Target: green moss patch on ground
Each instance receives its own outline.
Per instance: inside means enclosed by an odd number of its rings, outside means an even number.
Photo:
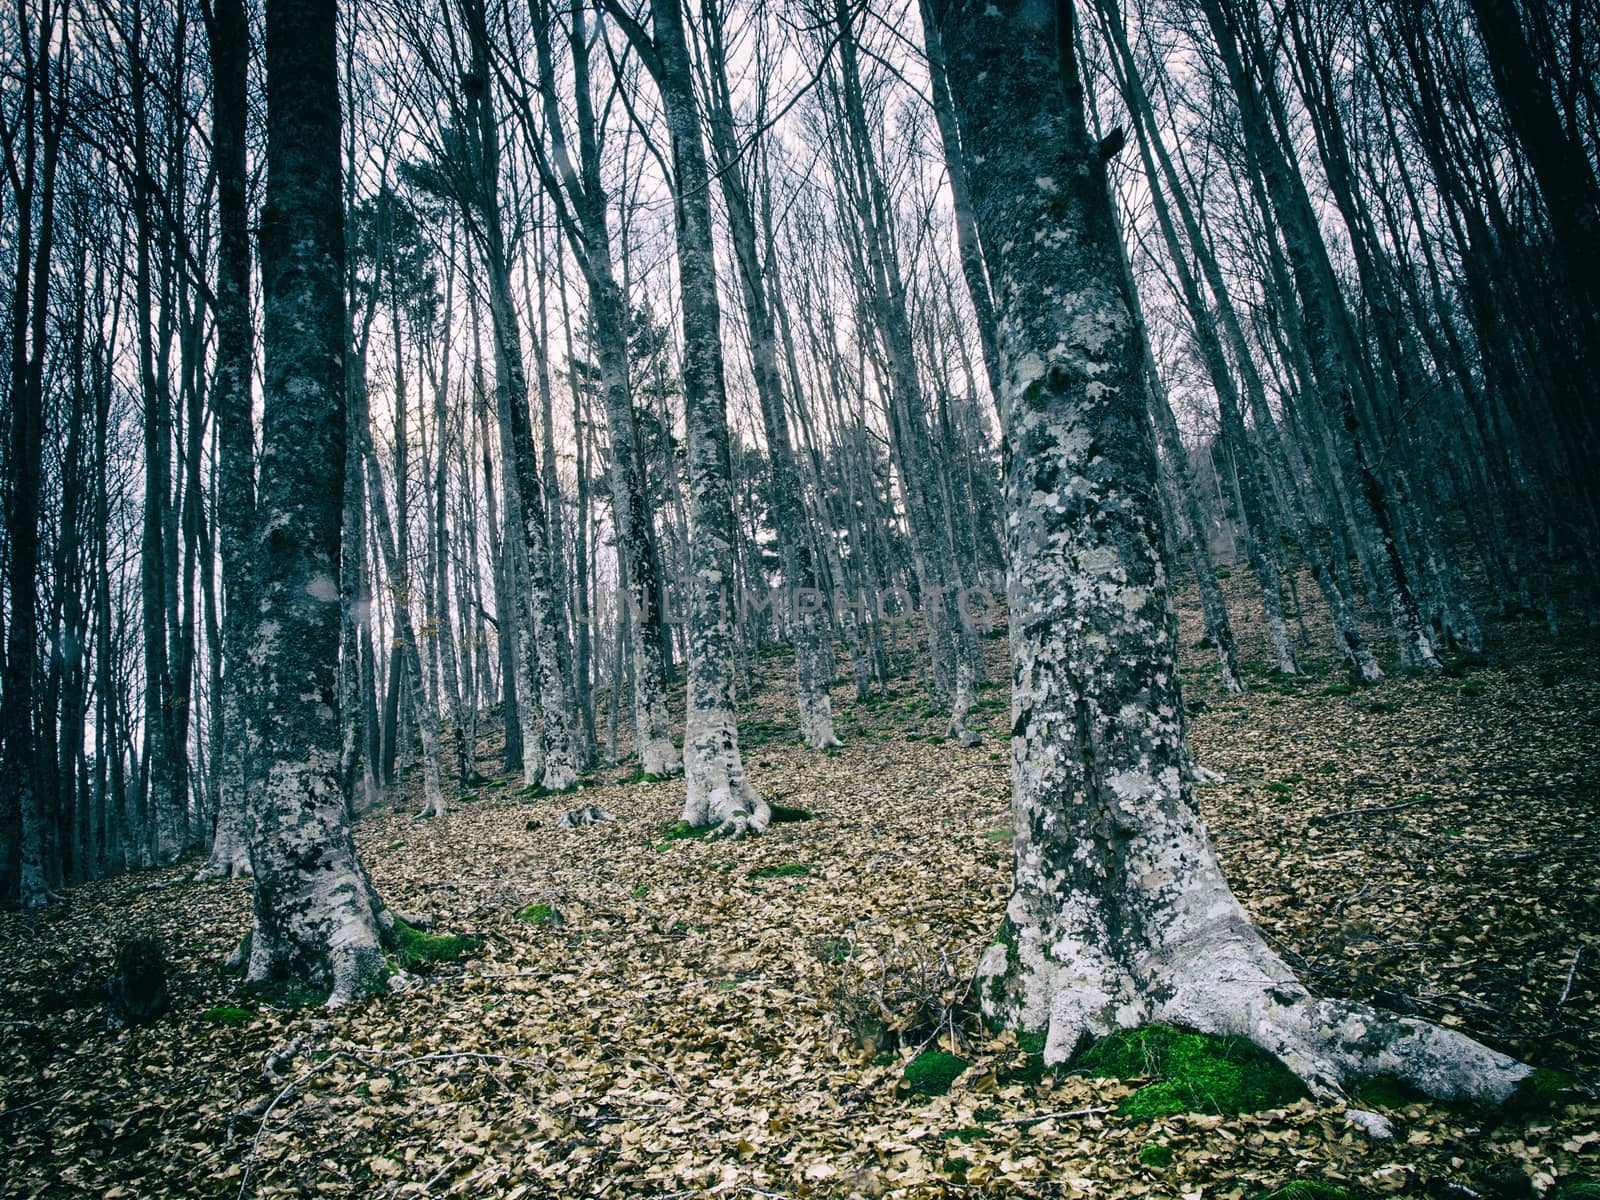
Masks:
[[[928,1096],[942,1096],[948,1093],[954,1080],[967,1070],[969,1065],[966,1060],[947,1052],[936,1050],[926,1050],[916,1056],[904,1067],[904,1078],[914,1094]]]
[[[482,946],[482,939],[473,936],[456,934],[436,935],[415,928],[396,918],[393,925],[394,953],[399,966],[408,970],[423,966],[455,961],[478,952]]]
[[[1133,1030],[1116,1032],[1090,1045],[1069,1064],[1072,1070],[1086,1075],[1129,1081],[1149,1080],[1117,1105],[1118,1112],[1134,1120],[1146,1120],[1187,1112],[1229,1115],[1281,1108],[1307,1096],[1304,1085],[1274,1057],[1244,1039],[1217,1037],[1151,1024]]]

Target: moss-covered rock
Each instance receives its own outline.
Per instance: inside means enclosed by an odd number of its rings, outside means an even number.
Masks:
[[[1244,1039],[1212,1037],[1156,1024],[1111,1034],[1088,1047],[1071,1064],[1071,1069],[1081,1074],[1127,1080],[1151,1080],[1117,1105],[1119,1113],[1140,1121],[1189,1111],[1229,1115],[1285,1106],[1307,1095],[1303,1083],[1274,1057]]]
[[[967,1069],[968,1063],[960,1057],[939,1050],[927,1050],[914,1057],[904,1069],[904,1076],[912,1091],[918,1095],[938,1096],[947,1094],[953,1081]]]

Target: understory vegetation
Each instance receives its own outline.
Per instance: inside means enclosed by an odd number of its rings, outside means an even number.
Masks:
[[[1435,678],[1330,693],[1331,666],[1302,678],[1269,678],[1264,661],[1246,666],[1249,694],[1223,694],[1203,660],[1188,667],[1186,694],[1197,761],[1226,779],[1199,792],[1225,868],[1251,915],[1315,992],[1354,997],[1460,1028],[1543,1069],[1535,1086],[1502,1111],[1428,1103],[1378,1079],[1346,1103],[1317,1103],[1254,1047],[1155,1028],[1117,1036],[1065,1066],[1043,1064],[1039,1037],[981,1028],[970,978],[998,927],[1011,876],[1004,689],[988,689],[970,723],[985,739],[971,750],[943,738],[920,697],[855,703],[850,688],[834,689],[843,750],[817,755],[784,732],[750,754],[755,785],[797,814],[743,844],[661,832],[681,804],[682,782],[634,780],[626,767],[602,771],[582,795],[618,820],[570,830],[555,823],[572,799],[520,800],[512,787],[485,786],[441,820],[414,820],[409,801],[357,824],[362,857],[395,909],[432,919],[431,931],[401,930],[392,995],[331,1012],[250,994],[222,963],[249,924],[249,884],[191,881],[192,866],[86,884],[50,910],[1,914],[0,1192],[8,1196],[621,1196],[674,1195],[1334,1198],[1592,1196],[1600,1176],[1600,927],[1594,883],[1600,838],[1599,671],[1590,645],[1561,646],[1506,624],[1486,660]],[[166,1011],[140,1025],[113,1020],[103,990],[116,948],[134,935],[159,938],[170,965]],[[748,711],[761,719],[782,713],[786,660],[771,657]],[[1380,1114],[1396,1136],[1378,1141],[1345,1114],[1352,1106]],[[1184,647],[1200,638],[1194,611],[1183,610]]]

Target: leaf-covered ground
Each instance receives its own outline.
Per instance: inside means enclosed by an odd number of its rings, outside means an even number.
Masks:
[[[44,913],[0,916],[0,1194],[8,1196],[1145,1196],[1154,1197],[1576,1195],[1600,1175],[1600,863],[1600,674],[1593,641],[1553,648],[1539,633],[1497,625],[1490,661],[1462,674],[1347,692],[1331,672],[1280,682],[1252,663],[1250,695],[1221,696],[1189,609],[1183,619],[1192,740],[1198,760],[1227,779],[1199,792],[1226,868],[1250,911],[1311,986],[1454,1024],[1534,1063],[1572,1071],[1579,1090],[1540,1108],[1497,1113],[1388,1099],[1397,1139],[1373,1142],[1335,1106],[1309,1103],[1234,1118],[1193,1114],[1137,1123],[1112,1111],[1133,1085],[1032,1072],[1014,1038],[976,1032],[964,984],[1000,919],[1010,871],[1004,689],[985,691],[975,750],[942,741],[912,679],[873,705],[835,691],[843,751],[809,754],[790,738],[783,661],[769,660],[744,729],[754,783],[771,799],[815,814],[742,844],[665,837],[683,799],[681,782],[621,784],[617,767],[581,796],[524,801],[514,780],[480,788],[440,822],[381,812],[357,826],[362,852],[390,904],[485,940],[480,954],[409,979],[407,990],[341,1011],[281,1010],[244,997],[221,963],[248,927],[248,885],[187,882],[192,867],[89,884]],[[113,1028],[101,992],[117,943],[153,932],[173,963],[171,1010],[150,1026]],[[903,1069],[922,1046],[958,1052],[970,1065],[943,1097],[912,1094]],[[563,830],[555,818],[575,803],[601,804],[618,822]],[[1281,1190],[1301,1180],[1335,1190]]]

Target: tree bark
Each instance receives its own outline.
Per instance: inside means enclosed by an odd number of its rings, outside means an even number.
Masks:
[[[646,59],[661,93],[672,141],[679,289],[683,331],[683,364],[689,502],[686,725],[683,751],[686,797],[682,820],[696,826],[716,825],[721,836],[760,834],[768,825],[772,811],[747,780],[739,746],[734,699],[734,531],[727,405],[711,219],[710,180],[680,0],[652,0],[653,41],[613,2],[606,5]]]
[[[1045,1061],[1065,1060],[1088,1038],[1150,1020],[1249,1038],[1273,1052],[1321,1095],[1383,1070],[1433,1095],[1505,1097],[1529,1070],[1457,1033],[1356,1005],[1314,999],[1267,946],[1226,886],[1183,770],[1186,741],[1160,539],[1155,456],[1143,410],[1143,360],[1122,284],[1125,267],[1100,146],[1088,134],[1068,3],[949,1],[939,13],[964,147],[985,168],[974,176],[974,208],[993,258],[1006,392],[1013,702],[1014,883],[1001,936],[979,966],[980,995],[991,1020],[1047,1034]]]
[[[268,0],[266,11],[268,178],[261,237],[266,372],[261,476],[255,549],[257,619],[251,651],[257,704],[252,753],[257,769],[249,850],[255,879],[254,922],[247,976],[256,985],[288,979],[326,990],[332,1004],[381,988],[385,976],[379,906],[351,841],[341,784],[337,678],[340,629],[340,528],[345,457],[345,385],[344,248],[335,0]]]

